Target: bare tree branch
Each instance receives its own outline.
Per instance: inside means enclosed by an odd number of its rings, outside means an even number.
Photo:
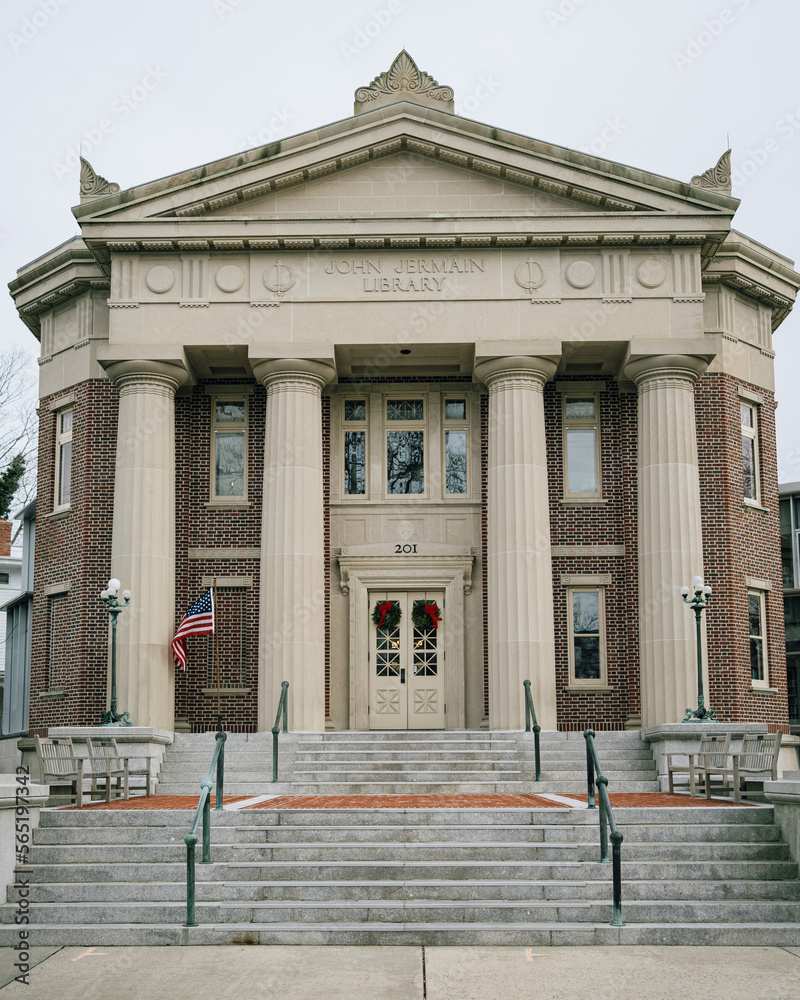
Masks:
[[[36,410],[38,401],[36,364],[34,356],[18,345],[0,353],[0,473],[5,472],[17,456],[21,455],[25,461],[25,472],[15,492],[10,507],[11,514],[29,502],[36,494],[36,484],[38,425]]]

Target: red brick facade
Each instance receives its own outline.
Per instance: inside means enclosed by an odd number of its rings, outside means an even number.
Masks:
[[[42,399],[40,414],[39,512],[37,533],[30,732],[44,733],[49,725],[95,723],[106,706],[108,622],[98,597],[110,570],[117,401],[117,390],[107,380],[90,380],[59,396]],[[617,545],[621,554],[610,556],[569,556],[557,549],[553,559],[558,717],[561,729],[621,729],[640,713],[637,622],[636,465],[636,393],[623,391],[609,378],[600,397],[602,502],[564,503],[561,394],[552,382],[544,388],[552,545]],[[769,393],[747,386],[764,398],[758,410],[762,510],[743,504],[738,383],[727,375],[704,375],[696,390],[704,528],[705,576],[715,590],[707,617],[711,682],[708,701],[721,721],[760,721],[787,729],[787,714],[773,401]],[[258,549],[260,541],[266,391],[242,379],[253,391],[248,397],[247,501],[240,508],[216,509],[209,502],[211,414],[210,390],[219,383],[203,382],[176,396],[176,622],[204,588],[203,578],[245,578],[247,586],[220,586],[218,593],[218,651],[223,723],[228,731],[254,731],[257,725],[259,557],[212,559],[210,549]],[[608,691],[569,692],[566,590],[560,581],[562,574],[612,574],[606,593]],[[188,670],[176,676],[176,717],[198,732],[215,726],[217,710],[215,652],[212,638],[188,639]],[[766,596],[770,690],[753,691],[750,680],[746,577],[772,581]],[[61,399],[74,410],[71,508],[53,517],[56,410]],[[330,508],[330,400],[322,399],[326,582],[326,718],[331,716],[330,608],[332,571]],[[481,458],[484,687],[484,708],[488,711],[488,668],[486,614],[486,470],[488,411],[484,394],[481,409]],[[224,390],[238,383],[226,379]],[[417,378],[408,383],[440,380]],[[371,380],[398,383],[397,378]]]

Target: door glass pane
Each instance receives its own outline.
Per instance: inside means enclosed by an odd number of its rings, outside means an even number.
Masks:
[[[243,423],[245,419],[245,406],[244,401],[225,401],[216,403],[216,422],[236,422]]]
[[[345,494],[352,495],[365,494],[365,465],[366,431],[345,431]]]
[[[242,431],[238,433],[216,433],[216,496],[244,496],[244,435]]]
[[[398,677],[400,672],[400,629],[399,625],[392,629],[376,629],[376,674],[380,677]]]
[[[420,494],[424,492],[424,433],[420,431],[388,431],[387,436],[387,491],[391,494]]]
[[[423,631],[413,628],[413,671],[415,676],[436,676],[438,672],[437,653],[437,631]]]
[[[60,446],[59,475],[59,505],[66,505],[70,503],[71,478],[71,460],[72,442],[66,442]]]
[[[463,494],[467,492],[467,439],[466,430],[445,430],[445,450],[446,468],[445,472],[446,484],[446,493],[451,494]]]
[[[424,412],[422,400],[389,400],[387,403],[387,419],[399,421],[416,420],[422,420]]]
[[[568,493],[597,493],[596,446],[596,433],[594,429],[567,429],[567,459]]]

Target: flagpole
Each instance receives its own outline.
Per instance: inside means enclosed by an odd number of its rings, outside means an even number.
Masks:
[[[213,580],[214,627],[214,636],[215,658],[217,685],[217,732],[222,731],[221,699],[220,682],[219,656],[218,651],[218,628],[217,605],[217,599],[216,576]]]

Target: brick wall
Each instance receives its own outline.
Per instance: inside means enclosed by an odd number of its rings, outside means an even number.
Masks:
[[[107,380],[87,380],[69,393],[58,393],[40,400],[36,554],[33,608],[30,719],[30,734],[45,735],[49,725],[98,723],[106,705],[108,658],[108,617],[98,596],[110,576],[112,519],[118,398],[116,388]],[[56,414],[50,407],[61,399],[67,405],[74,394],[70,510],[54,516]],[[68,581],[70,590],[48,597],[46,588]],[[63,696],[47,697],[56,690],[64,690]]]
[[[774,395],[724,374],[706,374],[697,385],[696,396],[704,545],[705,581],[715,589],[706,617],[710,689],[707,700],[720,721],[746,721],[766,722],[772,730],[779,728],[788,733],[788,716],[782,584],[780,556]],[[772,582],[772,590],[766,594],[768,667],[770,692],[753,690],[751,680],[746,576]],[[758,441],[760,465],[761,510],[744,504],[739,385],[763,397],[763,404],[758,407]]]

